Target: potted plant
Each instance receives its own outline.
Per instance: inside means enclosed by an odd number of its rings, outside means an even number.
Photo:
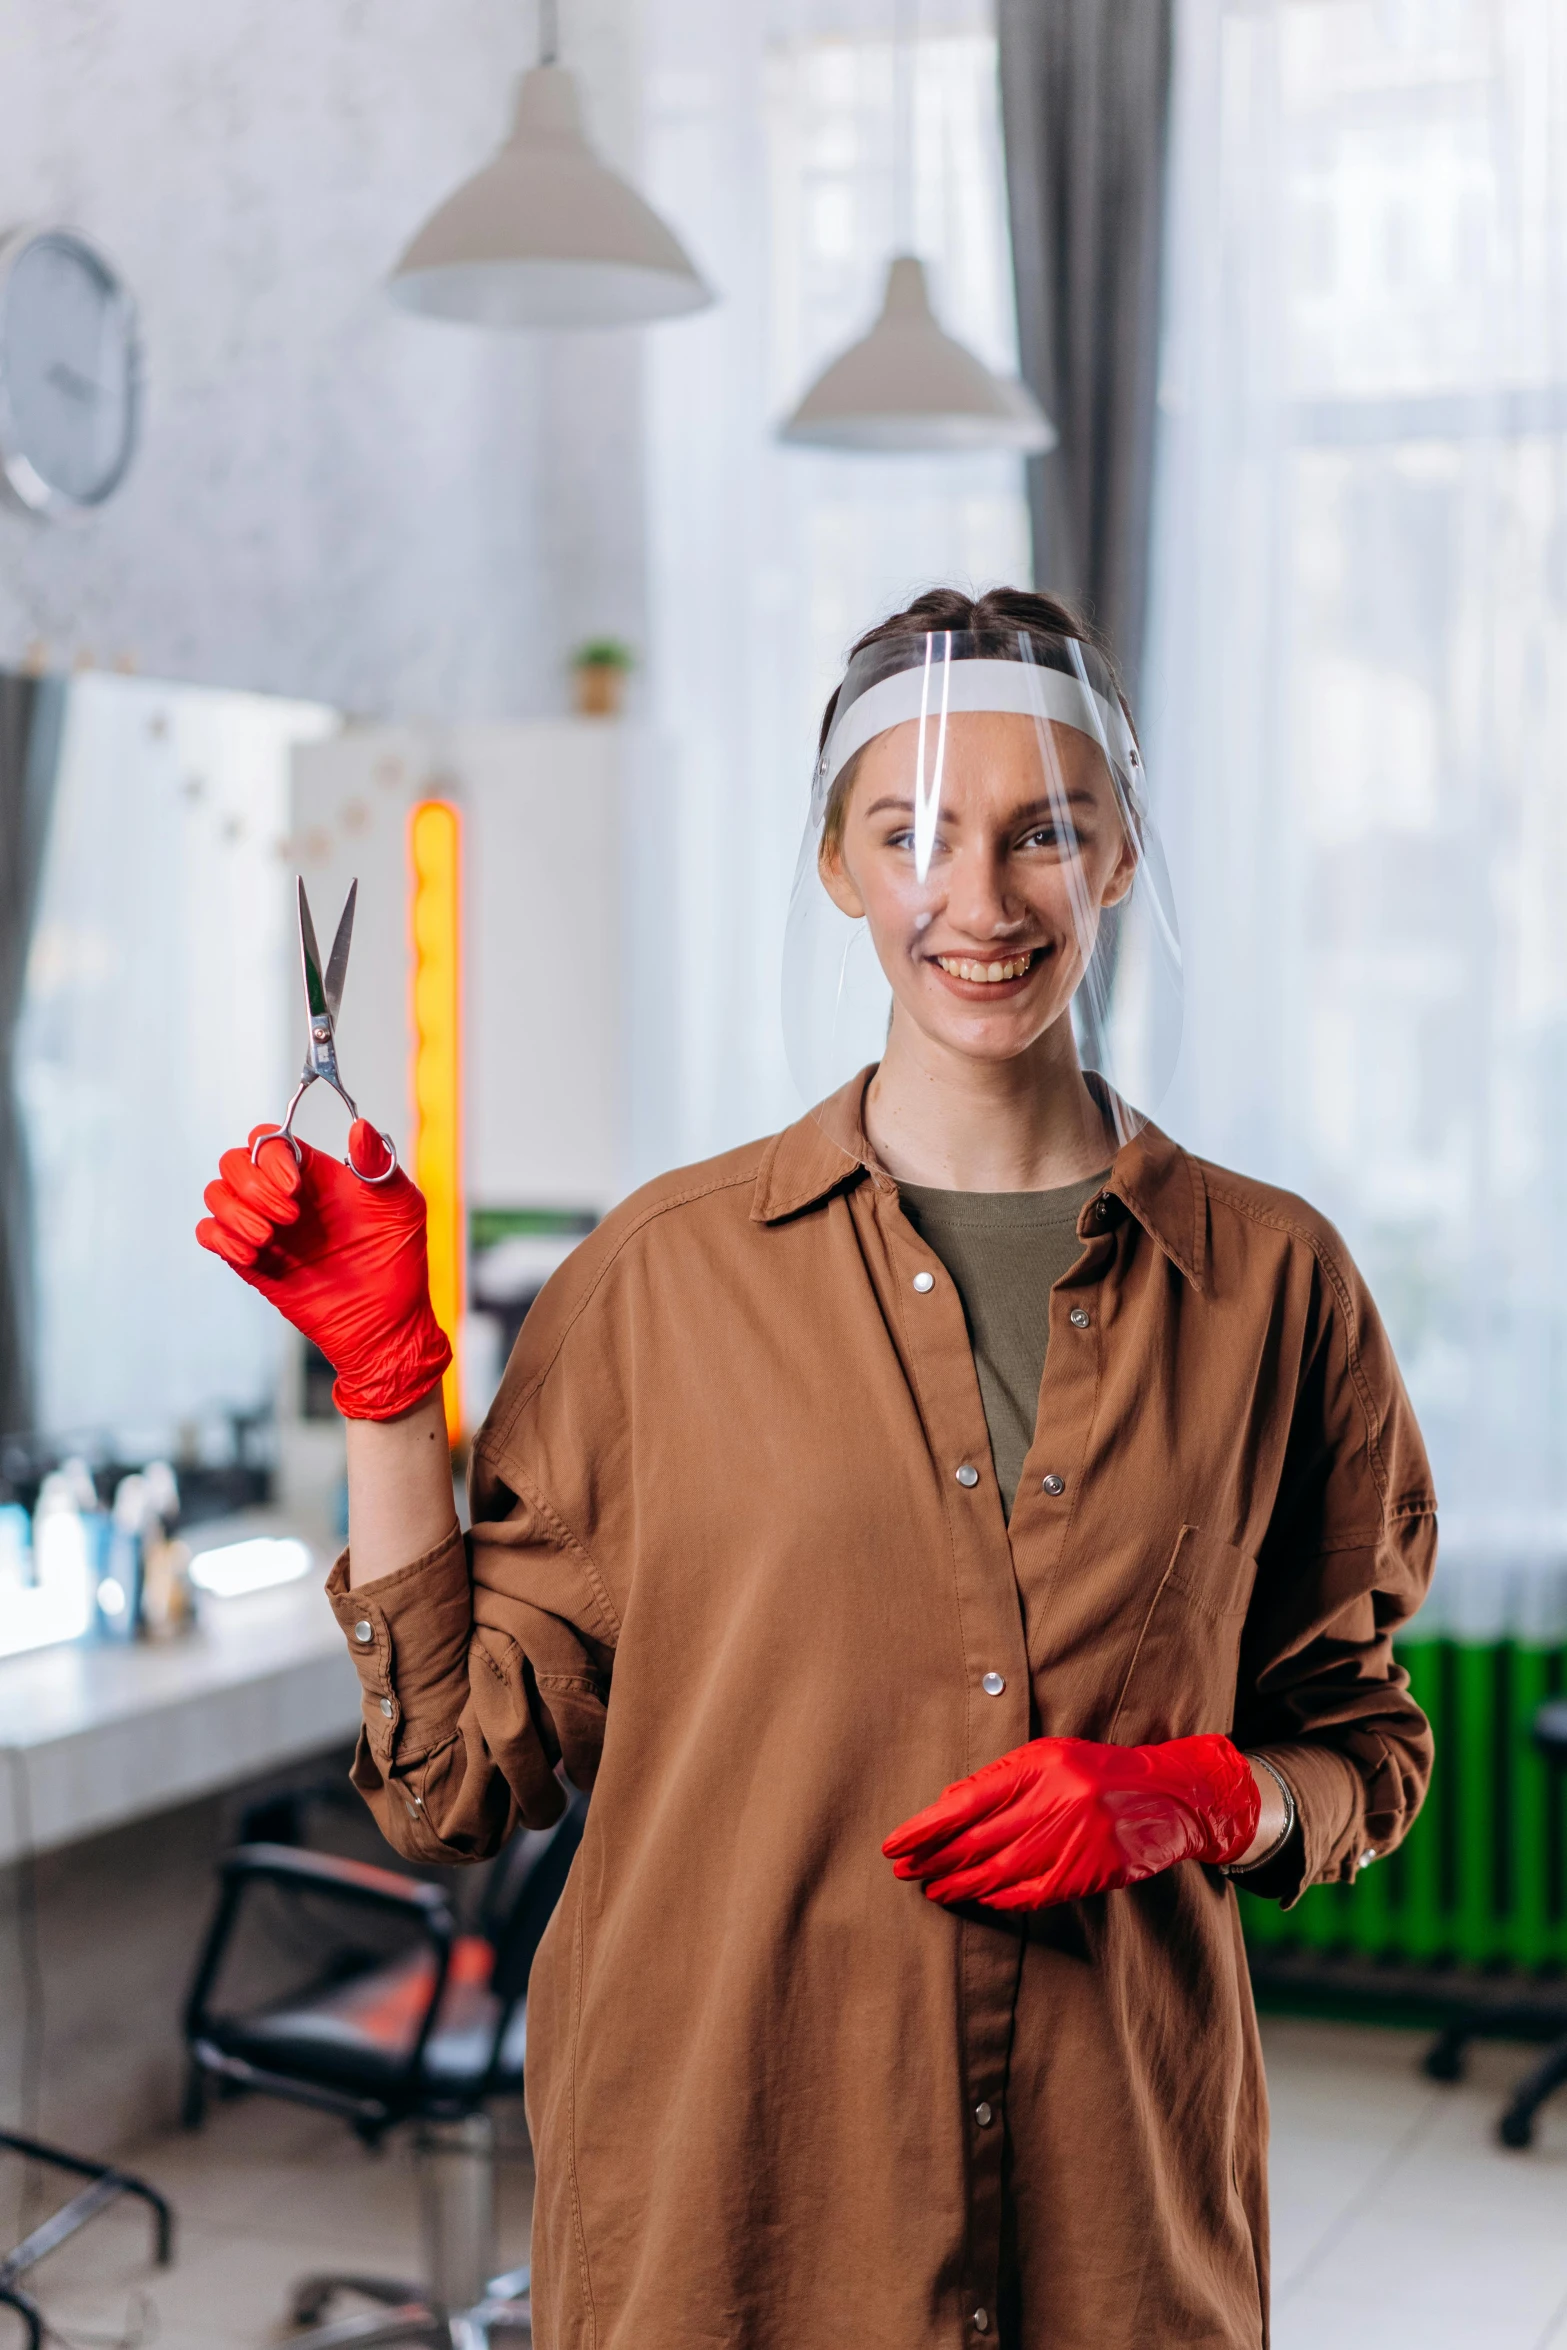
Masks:
[[[571,657],[576,712],[584,717],[607,718],[617,717],[622,709],[626,678],[636,663],[631,649],[619,639],[605,637],[588,640]]]

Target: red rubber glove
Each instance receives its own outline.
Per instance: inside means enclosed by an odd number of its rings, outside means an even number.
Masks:
[[[1243,1855],[1257,1835],[1261,1799],[1249,1764],[1227,1737],[1203,1734],[1158,1744],[1124,1747],[1062,1736],[1034,1740],[947,1788],[938,1800],[894,1831],[882,1846],[900,1878],[922,1882],[928,1898],[948,1903],[977,1902],[1000,1911],[1027,1911],[1138,1882],[1189,1858],[1224,1865]]]
[[[219,1176],[204,1192],[210,1215],[197,1226],[195,1237],[271,1301],[326,1357],[335,1369],[334,1400],[345,1417],[385,1421],[407,1411],[433,1389],[452,1358],[449,1343],[436,1321],[429,1300],[425,1200],[401,1170],[379,1183],[366,1182],[334,1157],[300,1142],[300,1162],[274,1128],[257,1127],[249,1140],[260,1147],[253,1165],[249,1147],[222,1154]],[[350,1130],[349,1150],[355,1166],[376,1175],[388,1164],[386,1145],[371,1124],[359,1119]]]

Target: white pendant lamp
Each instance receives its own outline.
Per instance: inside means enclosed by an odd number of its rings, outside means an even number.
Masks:
[[[701,310],[714,299],[675,236],[630,185],[601,162],[587,143],[572,75],[551,60],[552,39],[543,62],[522,77],[511,136],[494,160],[457,190],[427,221],[403,254],[388,284],[391,297],[404,309],[429,317],[503,328],[582,328],[636,325]]]
[[[871,331],[829,364],[779,431],[788,443],[860,452],[943,453],[995,450],[1040,453],[1056,445],[1057,433],[1030,391],[1017,379],[998,376],[941,328],[931,310],[923,262],[905,253],[890,262],[882,310]]]
[[[787,443],[856,452],[953,454],[989,450],[1037,454],[1056,446],[1058,434],[1029,389],[1018,379],[998,376],[939,326],[931,307],[924,265],[913,253],[916,114],[914,72],[919,47],[918,0],[892,0],[894,84],[894,199],[898,250],[888,266],[882,309],[870,331],[831,362],[778,431]]]

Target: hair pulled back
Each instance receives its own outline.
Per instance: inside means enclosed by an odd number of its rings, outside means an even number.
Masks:
[[[917,596],[908,606],[865,631],[851,647],[845,668],[863,651],[878,644],[940,632],[966,633],[980,640],[978,650],[987,650],[985,639],[994,639],[993,648],[999,657],[1014,656],[1018,633],[1073,638],[1091,647],[1109,671],[1124,706],[1125,700],[1110,649],[1089,622],[1066,600],[1049,593],[998,586],[975,598],[951,587],[934,587]],[[841,683],[828,698],[821,723],[818,751],[824,750],[837,710]]]
[[[1133,722],[1110,650],[1093,626],[1066,600],[1049,593],[998,586],[975,598],[951,587],[936,587],[919,594],[908,606],[867,630],[851,647],[845,669],[866,649],[903,638],[919,639],[936,632],[964,633],[977,640],[976,651],[1014,659],[1019,633],[1075,639],[1092,648],[1108,672],[1130,726]],[[822,850],[834,852],[841,841],[845,812],[860,758],[856,753],[835,779],[824,815]],[[825,750],[842,691],[842,681],[826,702],[819,735],[818,756]]]

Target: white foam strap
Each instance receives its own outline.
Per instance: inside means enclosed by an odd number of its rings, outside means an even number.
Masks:
[[[1040,721],[1069,725],[1095,739],[1124,773],[1135,774],[1136,756],[1125,715],[1118,706],[1080,679],[1044,665],[1007,660],[960,659],[937,664],[941,682],[922,665],[899,671],[877,682],[854,700],[834,726],[824,756],[821,789],[827,790],[848,760],[876,736],[903,722],[920,722],[923,696],[936,703],[944,686],[946,715],[982,711],[1031,716]]]

